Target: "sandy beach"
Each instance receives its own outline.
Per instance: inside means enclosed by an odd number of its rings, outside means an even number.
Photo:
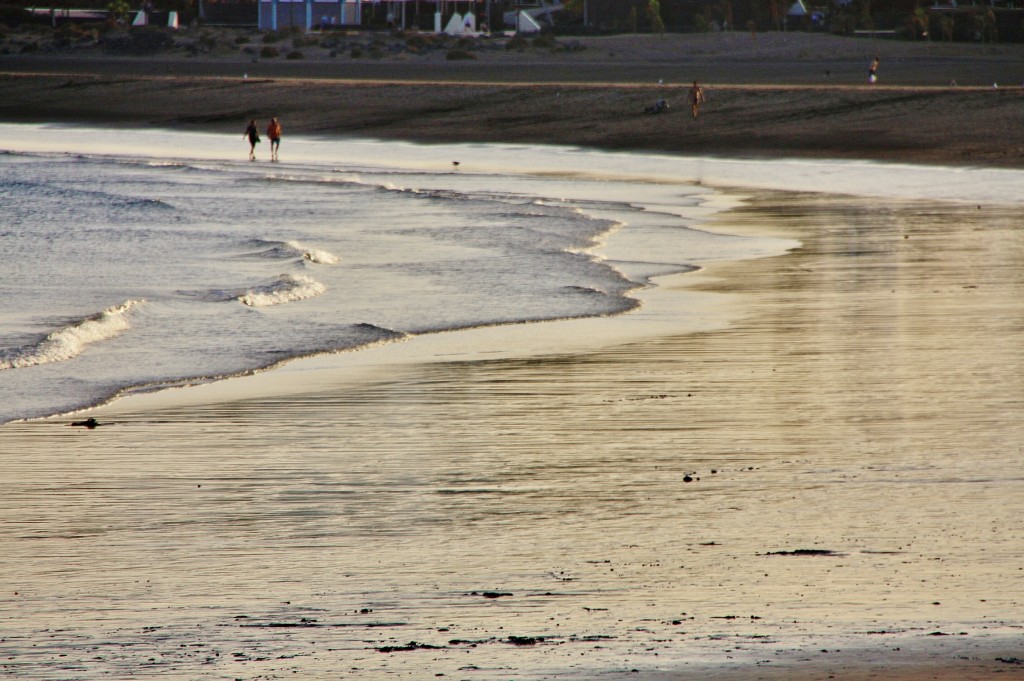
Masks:
[[[339,135],[432,142],[478,141],[573,144],[599,148],[747,157],[795,156],[1018,167],[1024,162],[1024,127],[1019,124],[1024,92],[1024,49],[1019,45],[955,45],[849,38],[817,34],[768,33],[753,39],[746,33],[722,34],[589,38],[581,51],[484,51],[477,60],[450,62],[436,55],[413,58],[403,53],[374,60],[311,54],[299,61],[257,59],[243,55],[191,58],[162,56],[127,58],[94,53],[50,56],[37,53],[0,55],[0,78],[7,96],[0,105],[0,120],[15,122],[81,121],[117,125],[240,132],[248,119],[279,116],[287,133]],[[698,122],[690,118],[685,94],[693,79],[703,83],[708,101]],[[867,86],[867,63],[877,52],[883,61],[879,84]],[[643,110],[662,98],[672,107],[666,115],[643,115]]]
[[[209,663],[225,678],[481,678],[689,681],[818,680],[986,681],[1024,678],[1022,463],[1021,231],[1018,208],[733,189],[743,203],[716,216],[709,231],[799,239],[802,247],[782,257],[720,263],[660,281],[637,314],[439,334],[362,352],[297,361],[256,376],[120,400],[85,414],[116,425],[91,431],[67,427],[67,417],[2,426],[9,478],[45,490],[70,490],[69,517],[32,517],[32,500],[0,502],[26,526],[69,524],[69,548],[46,544],[54,580],[94,605],[112,640],[79,642],[56,627],[37,651],[8,656],[0,671],[18,678],[20,663],[70,655],[68,679],[97,659],[114,673],[193,679]],[[944,46],[812,36],[728,35],[609,40],[568,55],[488,55],[468,64],[310,59],[296,64],[231,58],[184,60],[0,56],[0,120],[213,131],[239,136],[247,118],[281,116],[287,134],[364,137],[425,142],[515,142],[742,158],[825,158],[1024,168],[1024,50],[1019,46]],[[203,517],[234,517],[238,533],[197,545],[190,529],[167,523],[165,543],[133,550],[147,559],[125,571],[117,543],[91,542],[91,527],[119,527],[118,507],[147,509],[137,524],[157,526],[185,505]],[[339,512],[315,522],[338,530],[328,543],[274,530],[301,522],[264,511],[291,494],[299,508],[320,488],[336,495]],[[182,633],[175,606],[220,612],[213,627]],[[683,109],[687,81],[705,82],[709,100],[696,122]],[[47,620],[47,598],[22,592],[7,597],[32,599],[18,626]],[[120,616],[152,604],[153,628],[117,629]],[[872,53],[882,54],[883,82],[868,87],[861,76]],[[270,587],[263,602],[234,599],[235,589]],[[985,454],[986,470],[957,465],[963,451]],[[423,595],[402,592],[413,573],[430,576]],[[674,106],[668,114],[644,115],[643,108],[662,96]],[[61,574],[65,559],[90,563],[90,574]],[[107,489],[103,504],[77,500]],[[117,591],[126,602],[106,603],[102,594]],[[275,554],[256,542],[274,536]]]
[[[84,515],[67,529],[122,525],[115,512],[145,494],[143,527],[177,515],[180,504],[242,524],[212,545],[196,546],[189,526],[166,531],[150,565],[129,568],[138,583],[123,585],[118,550],[84,539],[55,563],[87,560],[95,571],[70,576],[63,589],[122,594],[126,613],[147,602],[224,610],[217,628],[180,632],[165,604],[151,614],[152,633],[114,629],[111,641],[78,650],[56,632],[35,658],[69,653],[87,670],[86,654],[124,671],[158,659],[160,676],[177,678],[213,649],[236,658],[215,668],[237,678],[298,673],[320,679],[344,671],[366,679],[443,674],[457,678],[748,680],[817,679],[989,680],[1019,677],[1022,655],[1019,582],[1021,527],[1019,404],[1021,355],[1012,314],[1023,285],[1012,244],[1019,240],[1016,212],[898,202],[886,205],[888,226],[859,236],[852,254],[850,225],[879,208],[876,202],[843,198],[823,215],[820,196],[772,193],[722,215],[715,229],[798,237],[805,246],[791,256],[719,265],[661,282],[635,315],[441,334],[371,351],[301,361],[252,377],[122,400],[88,413],[111,426],[89,431],[67,427],[67,418],[4,426],[4,442],[17,446],[7,474],[48,487],[69,485],[69,507]],[[319,533],[338,525],[331,541],[280,535],[275,555],[255,546],[232,558],[246,540],[295,522],[269,513],[277,496],[339,486],[375,490],[369,498],[316,521]],[[433,594],[421,601],[399,590],[407,574],[426,576]],[[987,453],[984,471],[956,465],[964,449]],[[274,585],[262,603],[237,596],[264,581]],[[92,489],[107,489],[109,508],[91,506]],[[23,610],[25,624],[46,615]],[[839,634],[853,620],[858,634]]]

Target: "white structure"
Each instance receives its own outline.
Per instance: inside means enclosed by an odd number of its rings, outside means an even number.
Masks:
[[[145,10],[141,10],[136,13],[131,25],[137,27],[149,25],[151,16]],[[167,26],[175,30],[179,28],[179,17],[178,12],[174,11],[167,12]],[[154,13],[154,19],[157,23],[162,22],[163,18],[162,13]]]
[[[471,11],[463,15],[456,11],[449,20],[443,32],[450,35],[475,34],[477,30],[476,17]],[[435,23],[436,28],[439,24],[439,18]],[[436,17],[441,16],[437,13]]]
[[[523,11],[517,13],[514,22],[516,33],[537,33],[541,32],[541,26],[533,16],[527,12]]]
[[[790,7],[787,13],[787,16],[792,17],[804,17],[810,15],[802,0],[795,0]]]
[[[461,34],[463,31],[463,17],[458,11],[454,12],[444,30],[444,33],[451,35]]]
[[[553,24],[552,15],[562,10],[564,6],[559,2],[552,2],[548,0],[540,0],[540,6],[536,7],[521,8],[503,13],[503,18],[505,25],[515,27],[516,32],[523,33],[535,33],[541,31],[540,23],[542,19],[548,23]]]

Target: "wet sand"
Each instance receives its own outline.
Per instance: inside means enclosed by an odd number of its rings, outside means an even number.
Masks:
[[[3,515],[36,538],[29,555],[6,556],[37,571],[19,590],[9,669],[46,660],[116,674],[147,663],[183,678],[203,678],[205,664],[238,678],[275,674],[542,679],[1010,679],[1021,674],[1022,464],[1020,305],[1023,295],[1017,210],[762,192],[715,221],[714,229],[798,237],[805,247],[787,256],[715,266],[662,281],[639,313],[610,318],[440,334],[370,351],[306,360],[251,378],[123,400],[89,413],[109,425],[92,430],[69,428],[65,419],[5,426],[4,441],[17,443],[7,478],[36,493],[4,500]],[[48,614],[52,598],[63,609],[80,602],[81,620],[70,624]],[[54,630],[30,652],[19,644],[33,627]],[[103,637],[76,644],[76,626],[98,626]],[[51,494],[66,494],[66,506],[54,508]]]
[[[714,229],[799,238],[805,247],[785,257],[713,265],[701,273],[664,280],[640,313],[614,318],[443,334],[361,353],[302,361],[252,378],[122,400],[88,414],[110,425],[92,430],[68,427],[66,418],[4,426],[6,481],[25,492],[2,497],[0,513],[26,541],[0,559],[13,594],[2,603],[6,674],[50,679],[58,666],[77,676],[152,673],[183,678],[301,676],[717,680],[1007,679],[1024,677],[1020,587],[1024,360],[1019,339],[1023,285],[1018,211],[997,206],[953,206],[765,192],[719,217]],[[3,120],[107,122],[233,131],[249,115],[279,113],[293,132],[437,140],[510,140],[758,156],[802,155],[1020,165],[1019,93],[1007,90],[776,86],[767,82],[714,86],[704,118],[637,115],[654,95],[680,86],[371,83],[212,76],[123,75],[62,65],[61,75],[4,75]]]

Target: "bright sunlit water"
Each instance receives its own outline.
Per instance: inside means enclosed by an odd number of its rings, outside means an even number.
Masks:
[[[681,173],[652,184],[657,168],[644,168],[638,159],[592,156],[569,150],[545,153],[527,148],[424,149],[408,145],[289,140],[282,164],[236,162],[237,150],[214,136],[91,130],[59,131],[72,152],[52,152],[53,128],[8,128],[18,150],[3,155],[0,289],[5,292],[0,332],[0,422],[68,411],[99,403],[124,390],[245,373],[300,356],[349,349],[433,331],[517,322],[621,313],[637,305],[631,293],[654,275],[683,271],[704,260],[779,253],[792,244],[707,234],[697,228],[714,193],[684,182]],[[623,224],[629,224],[627,261],[607,260],[598,247]]]

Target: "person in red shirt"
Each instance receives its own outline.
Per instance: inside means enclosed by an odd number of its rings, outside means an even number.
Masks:
[[[282,126],[276,117],[272,117],[267,128],[267,135],[270,141],[271,161],[279,161],[278,154],[282,130]]]

